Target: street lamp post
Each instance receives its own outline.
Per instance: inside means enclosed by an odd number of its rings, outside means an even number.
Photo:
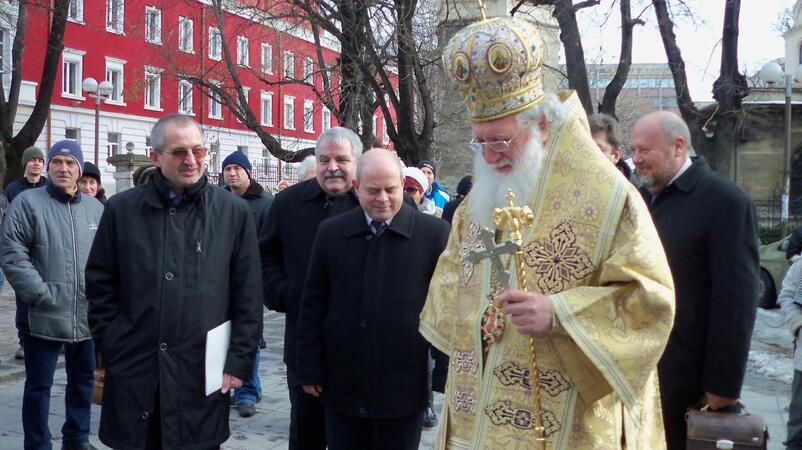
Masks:
[[[785,73],[781,67],[775,62],[769,62],[763,66],[759,74],[760,78],[766,82],[771,86],[784,80],[785,85],[784,149],[783,158],[783,181],[781,199],[781,221],[780,225],[782,236],[787,235],[788,231],[790,182],[791,170],[790,168],[791,136],[791,124],[792,112],[791,108],[792,88],[792,82],[802,80],[802,65],[796,68],[796,74]]]
[[[95,107],[95,118],[94,141],[94,164],[99,167],[98,163],[99,157],[99,111],[101,98],[105,99],[109,97],[113,90],[113,85],[109,82],[104,80],[99,83],[93,78],[90,77],[83,80],[82,86],[84,91],[90,96],[96,98]]]

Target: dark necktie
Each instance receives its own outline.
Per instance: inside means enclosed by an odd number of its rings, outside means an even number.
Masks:
[[[386,223],[384,222],[371,221],[371,225],[370,226],[372,231],[374,235],[378,237],[383,232],[386,227]]]

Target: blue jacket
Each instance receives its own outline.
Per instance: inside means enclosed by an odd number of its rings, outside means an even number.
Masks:
[[[438,209],[442,210],[446,204],[450,199],[448,192],[441,186],[435,181],[427,194],[426,193],[426,198],[433,201]]]

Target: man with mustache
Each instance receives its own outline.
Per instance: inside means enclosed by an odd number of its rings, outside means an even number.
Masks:
[[[669,449],[684,449],[686,444],[685,411],[702,401],[713,410],[737,408],[737,404],[745,374],[750,343],[757,310],[759,270],[757,221],[752,201],[735,184],[711,171],[702,157],[690,158],[694,153],[688,128],[679,116],[670,112],[656,112],[644,116],[633,126],[631,139],[633,160],[642,184],[641,192],[649,207],[669,262],[676,289],[676,319],[665,352],[658,365],[663,412]]]
[[[362,155],[362,144],[358,136],[351,130],[339,126],[324,131],[317,140],[315,149],[316,167],[316,178],[300,182],[283,190],[277,194],[266,219],[267,236],[259,241],[263,260],[264,294],[268,309],[286,313],[284,351],[291,408],[289,449],[293,450],[304,449],[322,450],[326,448],[324,412],[320,399],[305,393],[297,376],[296,353],[296,342],[299,308],[313,242],[319,225],[325,219],[358,207],[359,203],[352,188],[357,160]]]
[[[115,195],[107,203],[87,265],[86,286],[91,330],[106,370],[99,436],[103,443],[114,449],[217,449],[229,436],[230,389],[239,388],[251,376],[253,359],[260,338],[263,308],[257,236],[253,215],[246,202],[210,184],[202,171],[207,153],[200,125],[187,115],[173,114],[158,119],[151,132],[152,150],[150,156],[157,169],[150,182]],[[221,375],[222,389],[206,394],[207,333],[230,321],[230,338]]]
[[[450,358],[443,421],[434,449],[479,448],[490,450],[511,448],[658,449],[665,447],[658,395],[657,362],[666,344],[673,315],[673,286],[667,263],[647,209],[636,189],[616,171],[593,142],[582,106],[574,92],[544,93],[542,82],[543,44],[535,24],[516,18],[499,17],[468,25],[451,39],[444,51],[445,72],[463,95],[473,127],[474,187],[454,216],[449,244],[440,258],[421,317],[421,334]],[[531,224],[521,229],[521,262],[496,245],[511,239],[509,228],[494,219],[494,212],[509,205],[508,190],[513,191],[515,207],[531,207]],[[476,252],[499,251],[497,258],[474,259]]]

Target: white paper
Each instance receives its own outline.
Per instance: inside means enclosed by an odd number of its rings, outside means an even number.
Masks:
[[[205,392],[207,396],[222,389],[224,367],[229,346],[231,333],[231,321],[229,320],[207,332],[205,359]]]

